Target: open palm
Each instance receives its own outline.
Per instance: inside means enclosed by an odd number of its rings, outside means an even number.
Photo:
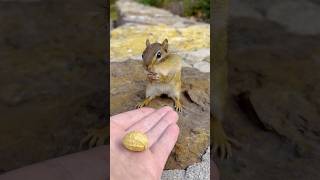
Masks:
[[[164,107],[157,110],[150,108],[141,108],[113,116],[110,119],[110,146],[111,180],[120,180],[124,179],[129,180],[133,179],[136,180],[159,180],[167,159],[171,152],[177,140],[179,132],[179,128],[176,123],[178,119],[178,114],[169,107]],[[149,140],[149,149],[142,152],[131,152],[124,148],[122,144],[122,139],[125,134],[134,130],[140,131],[146,134]]]

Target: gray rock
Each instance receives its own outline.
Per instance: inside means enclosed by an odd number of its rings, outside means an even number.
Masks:
[[[320,34],[320,23],[319,19],[320,15],[320,6],[314,3],[306,1],[300,2],[302,1],[282,1],[281,3],[277,3],[268,10],[267,14],[267,18],[280,24],[287,28],[291,32],[300,34],[311,35]]]
[[[200,61],[202,62],[198,62],[193,65],[193,67],[194,67],[202,72],[210,72],[210,63],[209,63],[206,61]]]
[[[185,52],[178,52],[178,53],[184,60],[190,64],[192,64],[192,65],[197,62],[202,61],[208,58],[209,56],[210,58],[210,49],[208,48],[203,48],[205,49],[200,49],[195,51]]]
[[[124,0],[120,0],[116,3],[119,10],[120,15],[119,24],[142,24],[153,25],[164,24],[169,25],[173,27],[185,27],[190,25],[199,24],[198,22],[185,18],[180,17],[171,13],[171,12],[161,9],[144,5],[138,3],[133,1]]]
[[[251,3],[246,3],[245,1],[231,0],[230,3],[230,9],[229,11],[231,16],[238,17],[247,17],[251,18],[262,19],[263,17],[260,12],[251,5],[249,4]]]
[[[210,148],[208,148],[206,154],[204,154],[202,158],[202,162],[201,163],[197,163],[188,167],[186,171],[185,179],[188,180],[209,180],[210,178]]]
[[[208,147],[206,152],[202,157],[202,162],[194,164],[190,166],[185,170],[165,170],[162,175],[161,180],[209,180],[210,178],[210,147],[209,149]]]
[[[185,61],[182,61],[182,67],[193,67]]]
[[[161,180],[184,180],[185,178],[185,170],[165,170],[162,175]]]
[[[267,129],[272,130],[284,137],[295,144],[297,148],[299,155],[305,155],[310,148],[309,145],[309,141],[313,139],[319,141],[320,127],[319,123],[317,123],[320,118],[316,107],[305,98],[303,94],[295,91],[286,91],[278,87],[274,86],[271,86],[258,90],[253,91],[251,96],[252,102],[262,123],[264,124]],[[305,139],[306,136],[309,139]]]

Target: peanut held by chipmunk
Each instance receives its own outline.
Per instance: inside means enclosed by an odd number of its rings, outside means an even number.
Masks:
[[[137,104],[137,108],[140,108],[149,104],[154,98],[164,94],[173,99],[175,107],[175,110],[181,112],[182,110],[182,106],[180,101],[181,87],[181,79],[182,61],[181,57],[168,51],[168,40],[166,39],[161,43],[156,42],[151,44],[147,38],[146,43],[146,47],[142,54],[143,64],[144,69],[148,72],[147,76],[149,81],[146,88],[146,98],[142,102]]]

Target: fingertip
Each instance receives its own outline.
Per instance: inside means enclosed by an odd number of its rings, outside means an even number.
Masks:
[[[143,107],[139,109],[142,113],[151,113],[155,111],[155,109],[153,108],[147,107]]]
[[[174,113],[174,117],[177,121],[179,119],[179,115],[176,111],[172,111],[173,115]]]
[[[158,124],[158,122],[162,120],[166,121],[171,124],[174,120],[172,119],[174,118],[166,117],[171,111],[170,112],[170,108],[166,107],[164,108],[157,109],[149,108],[141,109],[140,113],[138,114],[142,114],[146,115],[134,124],[130,126],[129,125],[127,129],[126,127],[126,131],[136,129],[134,130],[139,130],[143,132],[146,132],[153,128],[154,126]],[[145,112],[148,111],[150,112]]]
[[[155,154],[155,156],[160,164],[161,167],[164,167],[167,159],[168,158],[178,139],[179,132],[179,128],[177,124],[171,124],[165,131],[162,135],[160,139],[152,146],[150,150]]]
[[[166,118],[169,118],[171,122],[176,123],[177,122],[179,117],[177,113],[178,112],[173,111],[169,111],[166,116]]]
[[[169,111],[173,111],[173,108],[169,106],[165,106],[161,108],[162,110]]]
[[[121,127],[125,129],[129,128],[131,126],[136,123],[143,118],[147,116],[155,111],[155,109],[147,107],[143,107],[141,108],[132,110],[115,115],[111,116],[110,119],[111,122],[115,123]]]
[[[180,130],[179,126],[176,124],[173,125],[173,130],[179,134]]]
[[[178,125],[176,124],[171,124],[168,128],[169,135],[170,134],[174,136],[178,137],[179,133],[180,133],[180,129]]]

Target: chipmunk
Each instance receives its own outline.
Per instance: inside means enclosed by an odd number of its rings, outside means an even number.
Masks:
[[[168,52],[168,41],[166,38],[162,43],[158,43],[158,42],[150,44],[149,40],[147,38],[146,43],[146,47],[142,54],[143,64],[144,69],[147,71],[147,76],[149,81],[146,88],[146,97],[143,102],[137,104],[136,108],[140,108],[149,104],[151,100],[160,95],[165,94],[174,100],[175,111],[182,112],[182,106],[180,102],[181,86],[181,80],[182,60],[180,56]]]

